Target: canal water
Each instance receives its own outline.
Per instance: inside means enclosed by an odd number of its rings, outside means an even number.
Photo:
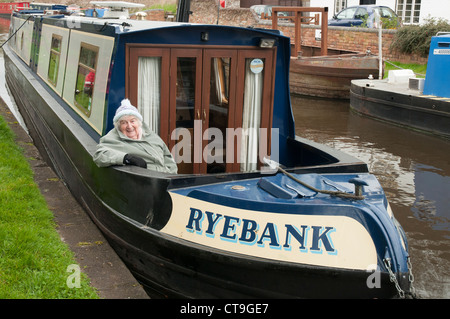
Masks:
[[[296,134],[322,144],[341,150],[362,160],[368,164],[370,172],[377,176],[387,195],[395,216],[405,230],[408,240],[415,280],[414,285],[420,298],[450,298],[450,141],[381,122],[358,115],[350,110],[348,101],[327,100],[292,96],[293,111],[296,124]]]
[[[351,112],[348,101],[329,100],[292,96],[293,111],[296,124],[296,134],[343,151],[366,162],[371,172],[377,176],[386,192],[390,203],[396,217],[405,230],[408,239],[414,275],[414,285],[419,298],[450,299],[450,141],[412,131],[363,117]],[[0,49],[0,95],[15,113],[14,101],[9,95],[5,85],[3,51]],[[9,21],[0,17],[0,44],[7,39]]]

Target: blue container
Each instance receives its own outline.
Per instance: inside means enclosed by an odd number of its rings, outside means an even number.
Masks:
[[[450,97],[450,33],[445,34],[432,37],[429,55],[423,94],[428,95],[432,95],[440,97]]]

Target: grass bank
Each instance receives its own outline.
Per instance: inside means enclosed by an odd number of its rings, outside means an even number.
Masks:
[[[4,119],[0,116],[0,280],[0,299],[88,299],[99,298],[94,288],[89,285],[89,280],[85,274],[77,272],[77,265],[72,252],[61,240],[57,231],[53,216],[33,179],[33,173],[29,164],[23,154],[22,150],[15,142],[15,136],[8,126]]]
[[[171,12],[175,13],[177,9],[177,4],[175,3],[162,3],[158,4],[154,4],[146,7],[142,10],[156,9],[162,9],[167,12]],[[139,9],[141,10],[143,9]]]
[[[420,78],[424,78],[426,73],[427,68],[427,64],[405,64],[398,62],[391,62],[393,61],[386,62],[386,60],[384,66],[385,66],[384,77],[385,78],[387,78],[389,71],[389,70],[410,69],[416,74],[416,77]]]

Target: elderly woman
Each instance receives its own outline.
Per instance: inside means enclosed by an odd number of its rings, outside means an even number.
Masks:
[[[113,165],[133,165],[161,172],[172,173],[177,173],[177,166],[173,158],[166,145],[158,135],[151,131],[149,127],[143,122],[141,115],[128,99],[123,99],[113,119],[114,127],[111,131],[101,138],[93,158],[95,163],[100,167],[105,167]]]

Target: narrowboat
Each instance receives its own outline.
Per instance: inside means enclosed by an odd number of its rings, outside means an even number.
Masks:
[[[42,13],[50,14],[56,12],[65,12],[69,6],[65,5],[50,3],[45,3],[31,2],[29,6],[30,11],[31,10],[40,10],[44,12]]]
[[[14,11],[26,10],[30,8],[30,2],[1,2],[0,5],[0,17],[9,17],[12,13]]]
[[[378,57],[368,53],[364,53],[350,52],[352,53],[332,54],[321,56],[302,56],[292,57],[290,71],[290,85],[291,93],[324,98],[335,99],[350,100],[350,95],[351,81],[357,79],[366,79],[371,75],[378,77],[379,71],[379,63]]]
[[[418,79],[412,70],[390,70],[387,79],[379,80],[360,79],[351,81],[350,102],[351,109],[362,115],[408,129],[446,139],[450,138],[450,87],[448,83],[448,74],[450,70],[450,32],[441,32],[432,37],[428,59],[426,77]]]
[[[290,102],[289,79],[290,40],[278,31],[215,25],[133,20],[118,17],[116,5],[116,18],[93,18],[62,15],[45,16],[13,13],[10,32],[14,35],[4,47],[5,66],[7,83],[36,144],[150,296],[161,298],[392,298],[410,296],[412,289],[410,259],[405,233],[393,215],[382,187],[363,162],[346,154],[297,136]],[[145,123],[166,142],[178,165],[178,174],[156,172],[136,166],[122,165],[99,168],[92,159],[100,138],[113,128],[112,118],[124,97],[140,110]],[[95,72],[94,85],[87,91],[83,89],[85,79],[90,72]]]
[[[45,11],[50,10],[59,10],[63,11],[67,9],[67,7],[66,5],[62,5],[51,3],[45,3],[33,2],[28,6],[33,10],[41,10],[45,12]]]

